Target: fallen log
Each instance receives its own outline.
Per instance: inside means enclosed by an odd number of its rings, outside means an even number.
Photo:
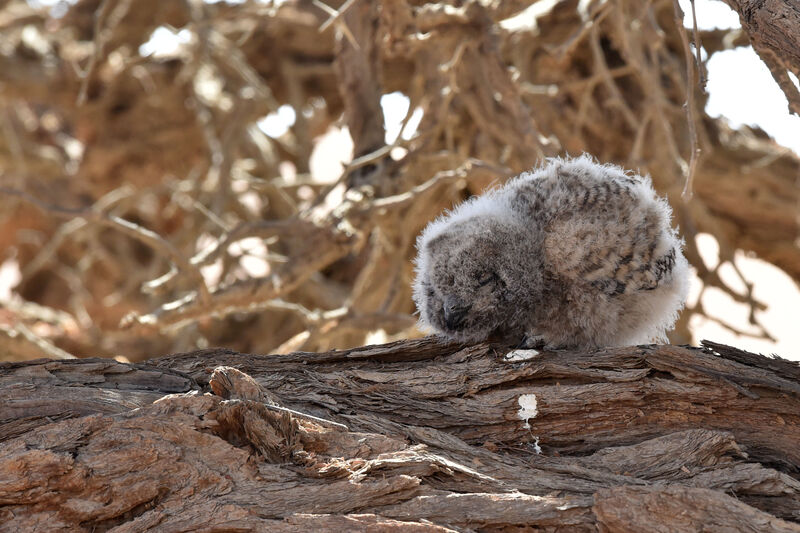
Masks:
[[[426,338],[340,351],[263,356],[216,349],[167,356],[136,365],[102,359],[44,360],[0,364],[0,531],[415,531],[800,531],[800,364],[753,354],[709,342],[701,348],[646,345],[586,353],[515,350],[493,344],[457,345]]]

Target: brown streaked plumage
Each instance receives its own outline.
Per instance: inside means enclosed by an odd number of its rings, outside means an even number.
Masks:
[[[671,210],[666,201],[656,195],[648,178],[627,173],[617,166],[599,164],[586,155],[572,159],[550,159],[543,167],[520,175],[503,186],[466,202],[428,225],[418,239],[417,275],[413,289],[421,324],[450,339],[470,342],[496,338],[511,342],[543,340],[549,347],[588,349],[600,347],[664,341],[685,302],[688,285],[688,264],[682,252],[682,242],[670,225]]]

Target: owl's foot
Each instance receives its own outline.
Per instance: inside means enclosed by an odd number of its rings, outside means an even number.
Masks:
[[[543,336],[532,334],[525,333],[522,339],[515,347],[515,349],[529,349],[540,350],[549,349],[548,344],[546,340]]]

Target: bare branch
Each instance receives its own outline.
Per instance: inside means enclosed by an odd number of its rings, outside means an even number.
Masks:
[[[135,223],[110,214],[102,210],[94,208],[69,208],[44,202],[23,191],[3,186],[0,186],[0,193],[17,197],[35,206],[48,214],[62,218],[79,218],[117,230],[145,244],[169,257],[176,267],[188,276],[192,281],[198,292],[200,301],[205,304],[209,303],[210,297],[204,278],[198,269],[175,247],[156,233]]]
[[[696,82],[695,68],[702,69],[702,64],[699,59],[699,47],[697,52],[699,61],[694,66],[691,50],[685,28],[683,24],[683,12],[677,0],[673,0],[675,16],[675,21],[683,45],[687,74],[686,90],[688,97],[686,108],[687,120],[689,132],[691,157],[686,173],[686,182],[681,196],[685,202],[691,201],[693,194],[693,183],[697,165],[701,151],[698,143],[696,122],[697,123],[695,94],[696,90],[695,86]],[[693,18],[694,16],[694,2],[692,1]],[[695,33],[696,31],[696,20],[695,22]]]

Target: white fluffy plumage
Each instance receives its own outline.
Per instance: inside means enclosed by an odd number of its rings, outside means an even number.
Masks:
[[[584,349],[666,341],[666,332],[673,327],[687,296],[689,266],[682,252],[682,241],[670,226],[671,210],[667,202],[656,195],[649,178],[639,176],[612,165],[600,165],[585,155],[573,159],[550,158],[542,167],[516,177],[504,185],[465,202],[428,225],[418,239],[417,275],[412,289],[422,325],[450,339],[465,341],[498,340],[532,345],[542,341],[549,347]]]

